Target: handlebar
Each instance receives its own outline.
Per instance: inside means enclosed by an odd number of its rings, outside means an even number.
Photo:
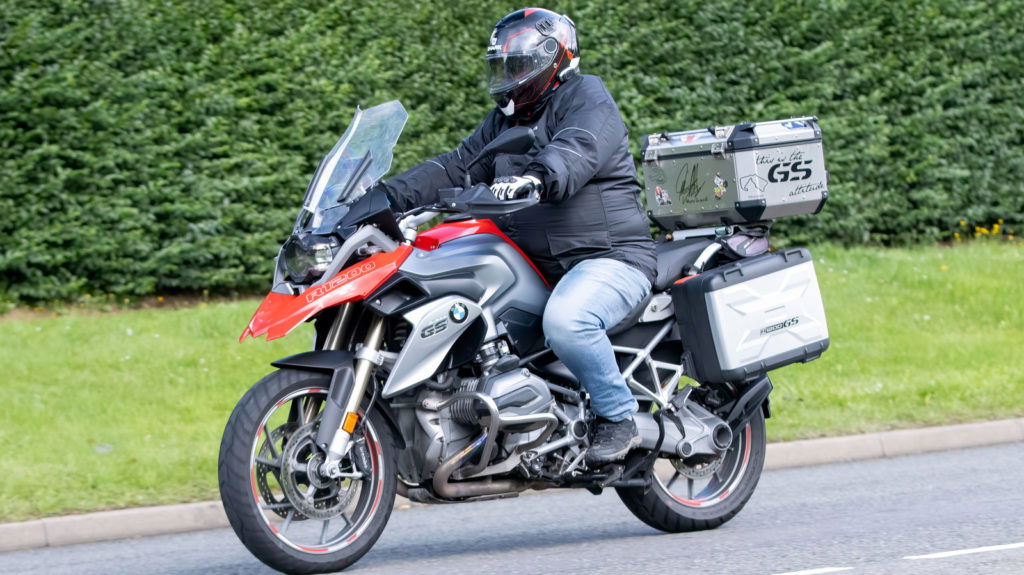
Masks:
[[[417,234],[417,230],[419,226],[438,216],[441,213],[437,211],[421,211],[418,213],[403,217],[398,223],[400,229],[405,240],[412,243],[416,238]]]
[[[450,188],[439,190],[440,202],[433,205],[418,207],[406,212],[399,221],[398,225],[406,241],[411,242],[416,239],[416,228],[443,213],[466,213],[475,217],[486,218],[507,215],[535,205],[540,201],[534,197],[517,200],[500,200],[495,197],[489,186],[481,183],[467,189],[459,188]]]

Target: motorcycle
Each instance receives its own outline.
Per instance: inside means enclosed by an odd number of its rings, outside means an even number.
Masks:
[[[498,202],[485,184],[466,181],[463,187],[440,191],[441,202],[396,215],[384,196],[364,192],[391,168],[392,151],[409,115],[395,100],[356,113],[344,135],[318,165],[291,233],[276,259],[274,285],[240,337],[281,338],[304,322],[314,322],[314,349],[271,363],[277,369],[259,381],[241,398],[225,426],[218,466],[220,494],[232,528],[247,548],[267,565],[289,574],[339,571],[354,563],[371,548],[387,524],[397,494],[421,503],[450,503],[512,497],[529,489],[582,488],[597,494],[612,488],[637,519],[664,532],[714,529],[737,515],[751,496],[762,472],[771,382],[763,372],[741,380],[681,384],[682,375],[693,375],[673,305],[673,287],[727,262],[722,256],[725,237],[694,237],[658,244],[658,280],[651,295],[609,333],[624,376],[641,407],[635,418],[643,443],[621,462],[592,467],[585,460],[593,420],[586,391],[546,345],[540,320],[551,286],[530,260],[491,220],[538,203],[535,198]],[[495,153],[526,153],[535,138],[528,128],[511,128],[486,146],[471,165]],[[418,227],[444,214],[445,222],[421,232]]]

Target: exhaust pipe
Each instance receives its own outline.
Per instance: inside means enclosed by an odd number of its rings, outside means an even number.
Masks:
[[[487,443],[489,433],[485,430],[476,440],[443,462],[436,470],[432,483],[434,491],[438,496],[450,499],[499,495],[508,495],[515,494],[539,485],[538,482],[528,482],[514,479],[498,480],[487,479],[476,481],[460,483],[449,483],[450,476],[470,457]]]

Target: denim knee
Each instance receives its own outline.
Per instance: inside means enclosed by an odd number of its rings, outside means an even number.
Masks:
[[[590,313],[571,304],[555,302],[555,305],[547,305],[543,316],[542,324],[544,335],[550,347],[555,340],[555,346],[564,342],[569,342],[589,331],[601,329],[598,320]]]

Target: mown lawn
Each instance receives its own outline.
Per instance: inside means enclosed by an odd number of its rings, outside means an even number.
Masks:
[[[0,522],[78,511],[216,498],[216,455],[223,426],[234,404],[249,385],[268,371],[270,360],[308,348],[312,332],[306,325],[284,340],[236,342],[256,303],[255,299],[176,310],[149,310],[99,315],[70,314],[55,318],[0,322],[0,360],[6,371],[0,441],[4,448],[4,480],[0,485]],[[822,247],[814,250],[832,337],[832,348],[818,361],[776,371],[770,439],[780,440],[999,418],[1024,415],[1024,246],[974,244],[954,247],[889,250]]]
[[[775,373],[770,439],[781,440],[929,425],[939,425],[1024,415],[1024,245],[974,243],[950,248],[924,248],[895,250],[819,248],[814,250],[832,341],[830,350],[814,363],[790,366]]]
[[[240,346],[237,339],[258,303],[252,300],[175,310],[148,310],[96,316],[70,315],[53,319],[0,322],[0,365],[5,366],[4,410],[0,431],[0,445],[5,445],[4,481],[0,483],[0,522],[81,510],[210,499],[217,497],[216,461],[220,435],[233,406],[251,384],[270,370],[269,361],[308,348],[312,338],[310,326],[302,326],[288,338],[271,342],[249,340]]]

